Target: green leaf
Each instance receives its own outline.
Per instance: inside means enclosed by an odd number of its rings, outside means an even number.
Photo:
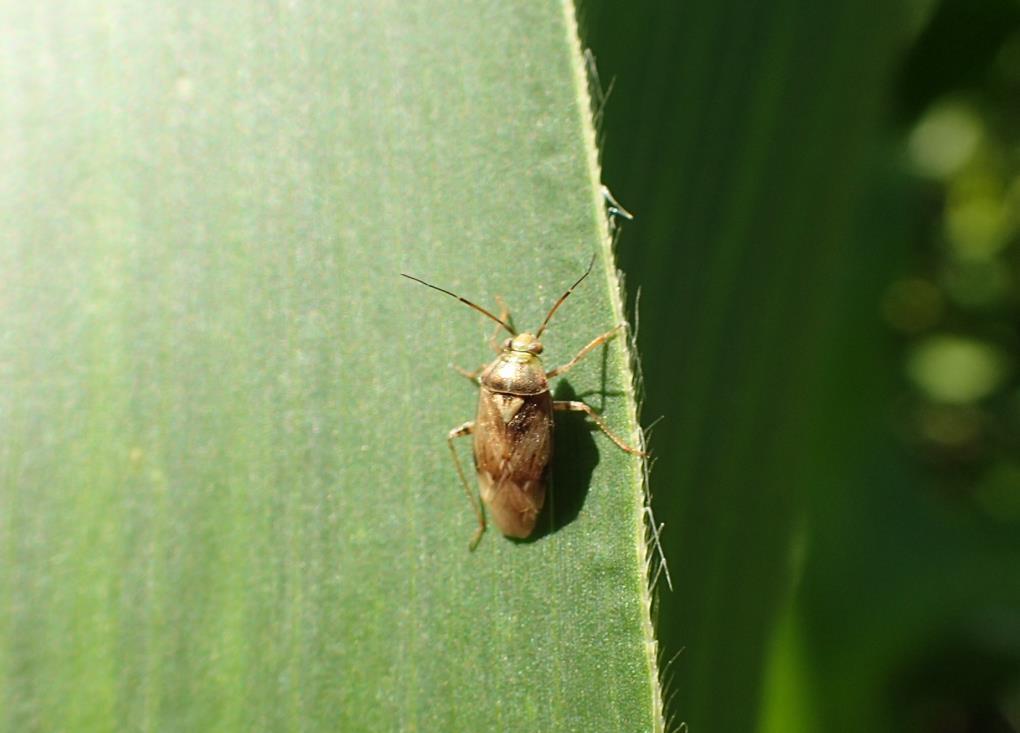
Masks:
[[[503,295],[519,328],[533,327],[596,253],[596,271],[563,306],[544,338],[548,365],[561,363],[623,318],[600,196],[583,67],[570,6],[538,1],[469,6],[454,3],[160,4],[115,0],[97,7],[9,3],[1,8],[0,121],[0,508],[0,728],[22,731],[221,730],[659,730],[662,726],[647,584],[641,465],[574,414],[558,419],[552,507],[534,541],[511,542],[491,528],[474,554],[466,548],[475,523],[445,446],[446,431],[473,416],[476,389],[448,367],[492,359],[485,342],[492,324],[456,302],[397,277],[408,271],[491,307]],[[629,441],[638,436],[626,343],[618,338],[558,382],[556,396],[586,398]]]

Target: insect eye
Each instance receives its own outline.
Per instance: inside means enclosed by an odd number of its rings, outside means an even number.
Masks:
[[[513,338],[507,338],[504,342],[503,344],[503,348],[508,350],[512,348]]]
[[[530,351],[534,354],[541,354],[543,350],[543,347],[541,343],[536,341],[529,347],[529,351]]]

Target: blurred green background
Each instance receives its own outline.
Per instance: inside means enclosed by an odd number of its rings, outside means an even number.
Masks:
[[[1017,378],[1020,252],[1020,4],[1009,0],[868,3],[837,1],[618,3],[590,0],[580,16],[609,98],[601,113],[604,182],[637,218],[624,227],[617,250],[634,305],[639,290],[639,344],[645,379],[644,423],[654,421],[652,491],[675,590],[661,592],[658,621],[672,724],[696,731],[1011,731],[1020,727],[1020,392]]]

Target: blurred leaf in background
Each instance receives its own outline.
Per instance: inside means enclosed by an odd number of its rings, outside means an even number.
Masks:
[[[1020,551],[1018,442],[1017,335],[1020,272],[1017,243],[1020,34],[1013,0],[863,3],[780,0],[762,5],[707,2],[618,4],[593,0],[584,4],[587,38],[612,93],[603,115],[604,181],[636,217],[620,237],[619,257],[630,283],[640,285],[640,345],[646,381],[645,421],[664,416],[655,429],[652,490],[677,591],[662,594],[658,626],[669,666],[670,714],[696,731],[1007,730],[1020,725]]]

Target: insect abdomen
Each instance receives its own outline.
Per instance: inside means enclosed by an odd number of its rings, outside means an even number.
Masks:
[[[482,386],[474,432],[474,455],[482,499],[490,509],[494,522],[506,536],[524,538],[531,534],[545,498],[545,471],[552,454],[552,400],[548,391],[530,395],[517,395],[492,391]]]

